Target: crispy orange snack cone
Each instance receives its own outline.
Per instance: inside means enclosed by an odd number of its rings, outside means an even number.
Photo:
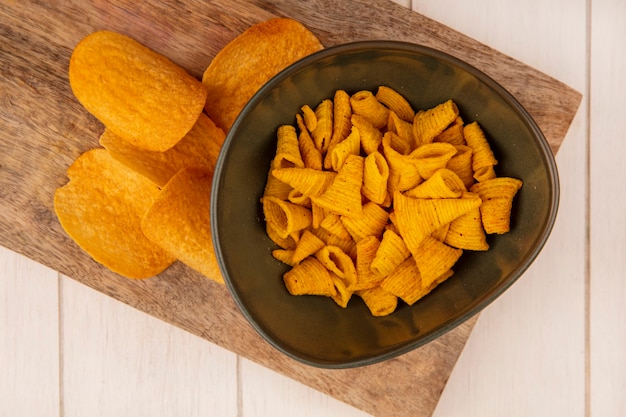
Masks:
[[[283,275],[283,280],[288,291],[292,295],[319,295],[331,297],[336,295],[337,291],[333,279],[329,270],[319,261],[313,257],[308,257],[302,262],[291,269]]]
[[[389,114],[389,109],[381,103],[371,91],[367,90],[362,90],[357,92],[350,97],[350,102],[353,112],[364,117],[377,129],[381,129],[387,126]]]
[[[452,99],[427,110],[418,112],[415,116],[413,123],[413,132],[416,143],[419,146],[433,142],[434,138],[443,132],[449,125],[455,121],[459,114],[458,108],[456,104]]]
[[[381,276],[385,276],[389,274],[407,258],[411,255],[403,239],[392,230],[386,230],[383,235],[375,256],[370,266],[371,270]]]
[[[356,291],[356,294],[361,297],[373,316],[378,317],[386,316],[395,311],[398,303],[398,297],[386,291],[379,286],[372,288]]]
[[[510,226],[513,198],[522,186],[522,181],[518,179],[506,177],[497,177],[474,184],[470,191],[477,193],[483,201],[480,209],[484,230],[489,234],[502,234],[510,231]]]
[[[283,168],[271,170],[274,177],[297,190],[306,196],[315,197],[322,195],[332,183],[337,174],[333,172],[316,170],[311,168]]]
[[[387,86],[379,86],[375,96],[377,100],[389,108],[393,114],[397,115],[402,120],[406,122],[412,123],[415,117],[415,113],[412,107],[405,97],[395,90]]]
[[[262,198],[263,211],[266,221],[273,224],[278,235],[282,238],[286,238],[293,233],[303,230],[310,226],[312,221],[312,213],[308,208],[274,197],[266,196]]]
[[[372,202],[367,202],[362,208],[361,213],[349,216],[342,216],[341,221],[352,237],[357,242],[363,238],[372,235],[377,237],[382,236],[384,230],[388,222],[389,214],[386,210],[377,204]]]
[[[364,157],[353,155],[349,155],[332,183],[324,193],[318,197],[312,197],[313,202],[330,212],[349,217],[352,216],[358,216],[362,214],[362,201],[361,190],[363,182]]]
[[[397,226],[407,246],[412,254],[418,253],[421,243],[432,233],[466,213],[480,206],[482,202],[480,198],[440,199],[422,199],[407,197],[396,191],[394,197],[395,217]]]
[[[305,165],[301,155],[298,138],[295,127],[288,125],[283,125],[278,128],[277,137],[277,148],[276,155],[273,161],[272,165],[278,168],[296,167],[303,168]]]
[[[333,99],[333,123],[332,134],[327,151],[326,157],[324,161],[324,168],[329,169],[331,168],[331,162],[330,160],[334,146],[342,141],[350,134],[352,127],[351,119],[352,113],[352,109],[350,103],[350,98],[346,91],[340,89],[335,92]]]
[[[381,282],[380,287],[387,292],[396,296],[409,305],[413,305],[418,300],[429,292],[422,286],[421,279],[418,268],[411,256],[404,261],[390,274]]]
[[[431,177],[414,188],[406,192],[406,195],[415,198],[459,198],[466,189],[466,188],[463,182],[454,171],[444,168],[443,168],[436,171]]]
[[[376,272],[372,270],[371,266],[380,245],[380,242],[376,236],[369,236],[360,240],[356,245],[356,258],[355,265],[357,273],[357,281],[355,285],[355,291],[370,289],[376,287],[384,277]]]
[[[296,264],[302,261],[309,256],[313,255],[324,247],[325,243],[311,232],[306,229],[302,234],[300,239],[293,253],[292,260],[293,263]]]
[[[425,238],[419,248],[418,252],[414,254],[414,259],[419,270],[423,285],[429,287],[440,277],[446,272],[450,270],[462,254],[463,250],[453,248],[430,236]]]
[[[464,126],[463,133],[468,146],[469,146],[473,149],[472,164],[472,168],[474,172],[474,178],[480,182],[496,177],[494,166],[498,163],[487,140],[483,130],[477,122],[473,122]]]

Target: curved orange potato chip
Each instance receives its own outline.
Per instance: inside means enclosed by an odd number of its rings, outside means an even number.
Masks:
[[[104,30],[92,33],[79,42],[72,54],[69,66],[69,81],[74,94],[82,105],[108,128],[137,147],[152,151],[164,151],[171,148],[185,136],[195,124],[204,106],[206,99],[206,89],[199,81],[173,62],[132,39],[121,34]]]
[[[95,260],[115,272],[126,277],[139,279],[154,276],[166,269],[176,259],[146,238],[141,229],[141,219],[146,211],[159,195],[159,188],[146,178],[134,172],[116,160],[105,149],[93,149],[82,154],[68,169],[69,182],[56,190],[54,197],[54,209],[63,228],[70,237]]]
[[[162,187],[179,171],[184,168],[201,168],[213,172],[222,145],[225,138],[223,130],[218,127],[205,115],[201,114],[193,128],[173,147],[163,152],[147,151],[131,144],[121,137],[106,129],[99,139],[100,145],[106,148],[113,157],[154,182],[157,186]]]
[[[212,173],[206,170],[187,168],[177,173],[162,190],[160,194],[146,213],[141,223],[142,230],[146,236],[173,256],[210,279],[220,283],[224,282],[215,256],[210,227],[210,195],[212,183]]]
[[[206,86],[208,93],[205,109],[207,113],[219,126],[228,131],[241,110],[258,89],[273,76],[289,65],[302,58],[323,48],[317,37],[299,22],[286,18],[274,18],[252,26],[229,43],[217,54],[203,74],[202,83]]]

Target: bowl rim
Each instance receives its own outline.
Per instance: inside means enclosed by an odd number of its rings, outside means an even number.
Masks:
[[[319,368],[334,369],[352,368],[374,364],[405,354],[444,335],[480,312],[498,298],[519,279],[535,260],[547,242],[552,231],[557,217],[560,199],[560,185],[559,174],[554,154],[546,138],[534,119],[525,108],[509,91],[487,74],[470,64],[450,54],[425,45],[397,40],[361,40],[330,46],[311,54],[287,66],[264,84],[244,106],[227,134],[217,159],[212,184],[210,208],[210,223],[214,249],[218,264],[226,285],[238,308],[257,333],[273,347],[290,358],[307,365]],[[442,323],[431,332],[419,335],[413,340],[391,351],[349,361],[333,362],[313,360],[308,354],[306,358],[297,352],[284,346],[263,327],[248,310],[245,302],[240,296],[232,281],[222,250],[217,216],[219,203],[218,198],[225,161],[240,126],[244,121],[251,108],[264,98],[267,91],[301,69],[333,55],[374,49],[389,52],[396,50],[423,55],[442,60],[471,74],[499,95],[522,116],[523,122],[537,139],[538,148],[545,157],[545,163],[550,174],[548,180],[550,191],[549,214],[540,233],[536,237],[534,246],[525,255],[525,261],[521,263],[509,274],[509,278],[496,286],[485,296],[457,317]]]

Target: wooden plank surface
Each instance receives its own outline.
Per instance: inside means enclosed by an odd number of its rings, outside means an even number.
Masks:
[[[63,416],[202,416],[205,410],[212,410],[214,416],[237,416],[237,355],[208,343],[201,349],[191,341],[197,337],[175,327],[154,325],[154,318],[108,297],[93,297],[91,289],[74,280],[64,279],[61,284],[61,289],[64,357],[73,359],[65,361],[61,377],[64,389]],[[167,375],[166,379],[154,378],[157,374]],[[176,400],[165,394],[176,392]],[[109,334],[123,335],[121,340]]]
[[[466,417],[503,416],[511,417],[548,416],[585,417],[586,367],[586,283],[587,233],[586,208],[589,195],[585,185],[588,178],[587,146],[589,142],[585,96],[557,157],[561,186],[559,213],[553,232],[541,254],[521,279],[493,304],[483,311],[449,379],[433,417],[462,416]],[[562,0],[556,1],[528,0],[524,2],[493,0],[480,0],[480,10],[471,10],[476,6],[463,0],[441,0],[437,2],[423,0],[414,2],[418,11],[434,18],[568,83],[579,91],[586,91],[588,79],[587,66],[588,55],[587,0]],[[606,411],[595,415],[620,415]]]
[[[626,177],[623,167],[626,154],[626,145],[623,139],[626,123],[619,110],[626,105],[626,79],[626,52],[618,40],[626,38],[626,4],[619,0],[594,0],[591,10],[591,25],[594,35],[591,39],[592,57],[590,87],[590,133],[593,138],[589,152],[592,169],[589,181],[592,192],[590,198],[590,244],[592,248],[590,259],[590,295],[589,306],[591,313],[589,317],[589,366],[590,378],[589,411],[591,416],[626,415],[626,400],[623,393],[626,388],[626,303],[626,282],[624,278],[626,267],[624,244],[626,240],[626,226],[624,188]]]
[[[51,210],[52,191],[65,182],[65,170],[79,153],[96,145],[102,127],[73,100],[66,79],[67,61],[72,48],[81,37],[96,29],[107,28],[127,33],[174,60],[198,76],[222,46],[252,23],[276,15],[285,15],[304,21],[327,46],[352,40],[373,39],[399,39],[436,47],[465,59],[490,74],[518,97],[540,124],[556,152],[577,108],[581,96],[569,87],[448,28],[386,1],[358,1],[335,4],[319,1],[300,3],[290,2],[187,2],[180,4],[172,2],[61,2],[50,4],[46,2],[13,2],[0,5],[2,43],[2,90],[0,158],[0,244],[26,255],[108,295],[342,400],[377,415],[429,415],[469,334],[474,320],[416,351],[392,361],[359,370],[327,371],[306,368],[275,352],[254,333],[238,311],[224,288],[208,281],[178,264],[157,278],[139,282],[117,277],[94,263],[64,235]],[[393,375],[402,384],[390,385],[384,375]]]
[[[58,303],[59,275],[56,271],[31,261],[5,248],[0,247],[0,316],[0,369],[2,373],[0,380],[0,416],[28,416],[43,415],[53,417],[59,417],[60,389],[59,383],[60,351],[59,321],[58,316],[59,307]]]

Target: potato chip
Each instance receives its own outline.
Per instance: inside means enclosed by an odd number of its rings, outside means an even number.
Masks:
[[[79,42],[71,56],[69,66],[69,79],[72,90],[79,102],[111,131],[138,148],[158,152],[166,151],[178,143],[194,127],[206,101],[207,91],[202,84],[183,69],[166,58],[127,36],[114,32],[102,30],[92,33]]]
[[[241,110],[259,88],[280,71],[296,61],[323,48],[317,37],[299,22],[286,18],[275,18],[253,25],[222,48],[213,59],[203,74],[202,81],[208,91],[205,110],[215,123],[227,132]]]
[[[141,229],[147,238],[190,267],[216,282],[224,283],[215,255],[210,226],[210,198],[212,182],[212,172],[191,168],[186,168],[177,173],[167,184],[145,214],[141,222]]]
[[[306,295],[335,296],[337,293],[331,274],[316,258],[310,257],[296,265],[283,275],[283,280],[288,291],[292,295]]]
[[[192,129],[173,147],[163,152],[150,151],[137,147],[111,131],[108,127],[99,139],[100,145],[107,149],[112,156],[135,171],[147,177],[160,187],[164,186],[177,172],[184,168],[200,168],[213,172],[215,167],[218,156],[225,138],[223,130],[219,128],[205,115],[201,114]]]
[[[389,109],[379,102],[371,91],[365,90],[357,92],[350,97],[350,102],[353,113],[363,116],[366,119],[377,129],[381,129],[387,126],[389,114]]]
[[[139,279],[146,278],[159,274],[175,261],[174,257],[145,237],[141,229],[141,219],[152,203],[158,198],[160,191],[157,186],[147,179],[113,158],[106,150],[100,148],[88,151],[79,156],[67,171],[69,182],[55,191],[54,198],[54,210],[64,230],[76,243],[96,261],[122,276]]]
[[[373,288],[357,291],[356,293],[364,302],[374,317],[381,317],[386,316],[392,313],[396,310],[398,303],[398,297],[386,291],[380,287],[375,287]]]

